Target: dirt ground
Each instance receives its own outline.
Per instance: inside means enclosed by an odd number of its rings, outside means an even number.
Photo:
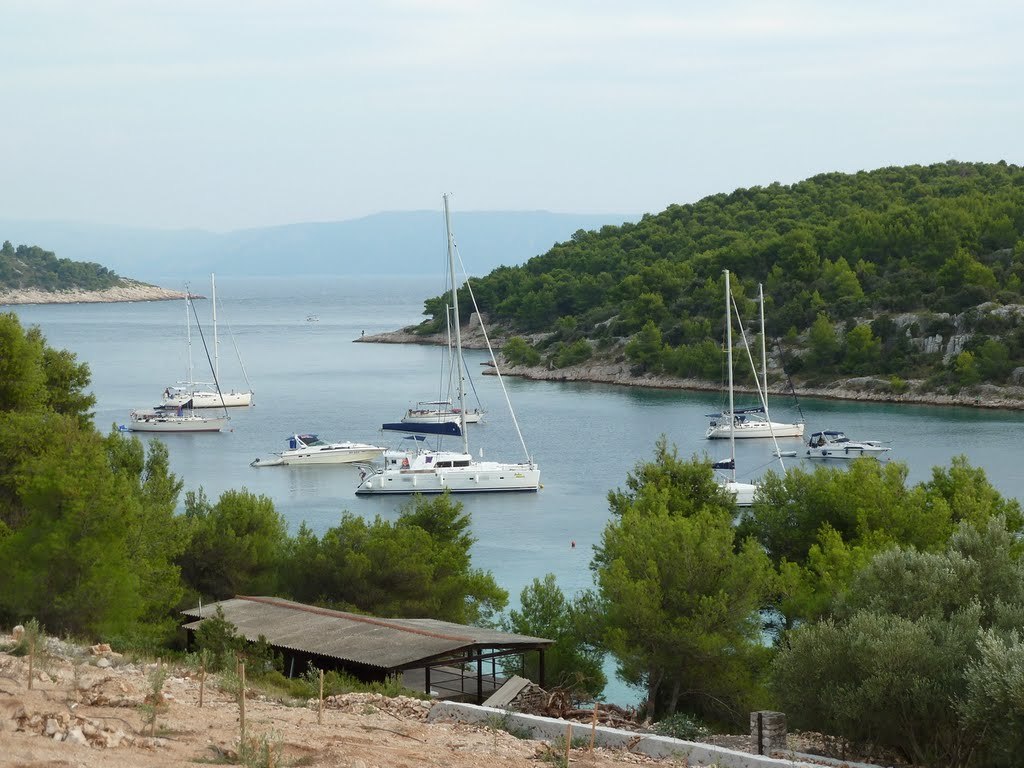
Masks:
[[[198,675],[182,667],[169,668],[152,724],[154,664],[130,663],[114,654],[98,654],[51,640],[49,657],[34,664],[30,690],[28,658],[0,652],[0,765],[21,768],[148,768],[205,763],[242,763],[239,754],[240,712],[237,700],[208,677],[203,687],[203,706],[199,708],[200,682]],[[495,768],[557,764],[549,744],[516,738],[507,732],[488,727],[424,722],[431,703],[402,697],[389,699],[375,694],[349,694],[328,700],[319,723],[316,700],[291,706],[264,698],[251,690],[245,702],[245,732],[256,757],[243,763],[254,766],[323,766],[355,768],[433,766],[448,768]],[[623,751],[583,749],[573,749],[569,762],[582,765],[674,764]],[[11,638],[0,635],[0,648],[12,646]]]

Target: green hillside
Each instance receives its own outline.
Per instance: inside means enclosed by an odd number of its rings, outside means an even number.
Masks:
[[[87,290],[100,290],[118,285],[122,280],[116,273],[96,263],[72,261],[68,259],[58,259],[54,253],[35,246],[18,245],[16,249],[9,241],[5,241],[0,252],[0,291],[27,289],[37,289],[51,292],[74,289]]]
[[[924,378],[932,388],[955,389],[980,382],[1007,383],[1015,366],[1024,365],[1024,337],[1014,305],[1024,303],[1024,169],[1009,164],[951,163],[891,168],[853,174],[823,174],[789,186],[775,184],[710,196],[692,205],[674,205],[635,224],[579,232],[521,267],[503,267],[472,283],[477,302],[492,323],[531,339],[533,347],[517,343],[513,362],[531,361],[557,367],[598,355],[627,360],[636,371],[720,380],[723,303],[722,270],[728,268],[745,322],[756,323],[757,284],[765,284],[767,334],[785,350],[785,368],[805,380],[821,382],[844,375]],[[443,327],[445,297],[427,300],[424,333]],[[464,287],[461,308],[467,317],[472,307]]]

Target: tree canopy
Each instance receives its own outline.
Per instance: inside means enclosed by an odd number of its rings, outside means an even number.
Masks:
[[[118,285],[122,279],[112,270],[92,262],[79,262],[57,257],[54,253],[35,246],[19,245],[15,248],[10,241],[4,241],[0,251],[0,291],[32,288],[47,291],[56,291],[72,289],[99,290]]]
[[[558,323],[571,320],[578,336],[598,345],[632,341],[627,353],[640,371],[657,371],[680,377],[718,377],[721,365],[702,366],[701,343],[722,340],[721,272],[729,268],[743,319],[753,321],[758,282],[765,285],[767,335],[774,340],[789,336],[787,370],[811,380],[849,374],[926,378],[932,390],[976,384],[924,341],[938,333],[948,342],[954,316],[972,354],[989,341],[1001,346],[988,352],[1004,362],[978,368],[979,380],[1003,384],[1014,366],[1024,365],[1024,337],[1013,314],[995,312],[999,307],[1024,303],[1024,168],[1006,163],[949,162],[927,166],[892,167],[852,174],[827,173],[793,184],[740,189],[644,216],[641,221],[576,234],[518,267],[501,267],[472,283],[480,310],[513,333],[541,335],[537,350],[545,353],[545,364],[557,366],[563,338]],[[446,301],[439,296],[426,301],[424,331],[443,329]],[[459,303],[466,320],[473,307],[465,286]],[[687,323],[706,322],[708,333],[695,339]]]

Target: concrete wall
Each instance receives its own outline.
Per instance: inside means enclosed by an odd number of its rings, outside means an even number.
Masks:
[[[689,766],[720,766],[724,768],[769,768],[794,767],[821,768],[808,762],[771,758],[704,744],[598,726],[595,735],[595,745],[610,749],[627,749],[631,752],[645,754],[655,758],[686,759]],[[500,719],[507,719],[508,724],[531,731],[536,739],[552,741],[565,738],[568,721],[461,703],[437,702],[428,714],[428,721],[484,724]],[[573,723],[573,737],[589,737],[592,727],[583,723]]]

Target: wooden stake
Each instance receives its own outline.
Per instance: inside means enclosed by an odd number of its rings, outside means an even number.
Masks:
[[[566,745],[565,764],[568,768],[570,760],[570,753],[572,738],[572,724],[567,725],[566,738]]]
[[[200,673],[200,679],[199,698],[198,707],[201,708],[203,707],[204,696],[205,678],[205,662],[201,662]]]
[[[324,700],[323,701],[324,681],[324,673],[322,669],[319,672],[319,697],[318,720],[318,724],[322,723],[323,706]]]
[[[33,635],[30,639],[29,666],[28,688],[30,691],[33,687],[34,667],[35,643],[35,639]]]
[[[240,672],[240,694],[239,698],[240,716],[240,737],[243,742],[245,738],[245,694],[246,690],[245,675],[245,664],[244,661],[239,664]]]
[[[593,712],[592,726],[589,749],[589,753],[593,754],[596,735],[596,728],[598,717],[598,709],[599,705],[595,701]]]

